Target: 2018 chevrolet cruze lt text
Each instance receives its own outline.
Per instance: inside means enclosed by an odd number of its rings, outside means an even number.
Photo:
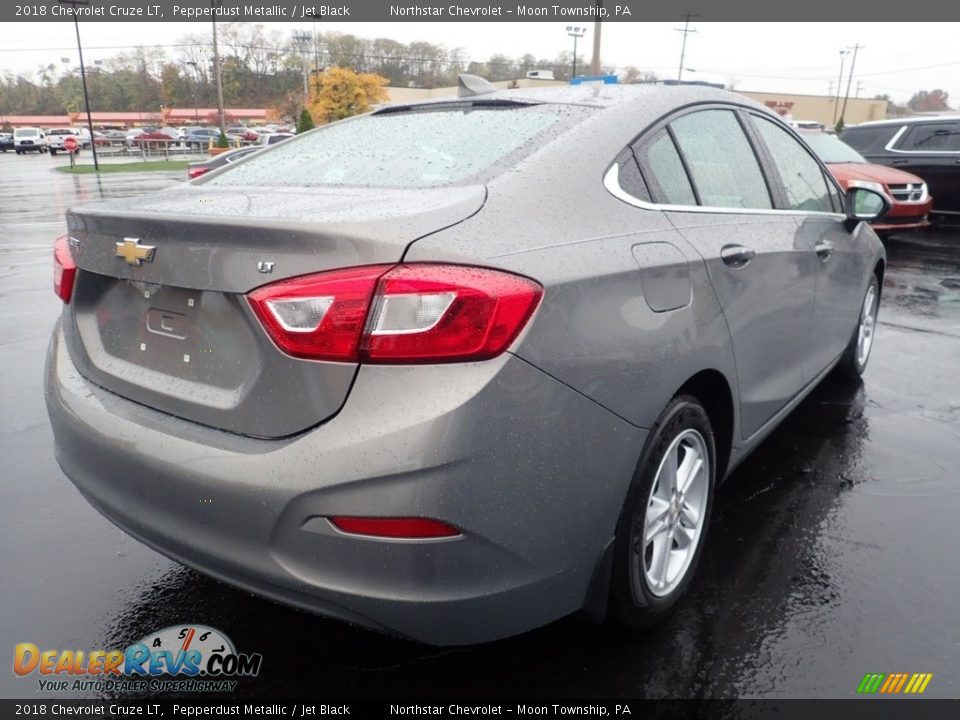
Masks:
[[[46,359],[46,392],[60,466],[86,498],[116,525],[169,557],[250,591],[343,620],[436,644],[474,643],[509,636],[581,610],[637,628],[661,619],[686,592],[704,545],[716,486],[831,369],[858,377],[869,358],[885,262],[883,248],[868,223],[888,210],[882,195],[854,186],[845,194],[796,134],[768,110],[738,96],[706,88],[584,86],[575,88],[476,92],[459,98],[396,106],[314,130],[167,192],[75,208],[55,249],[55,289],[65,304]]]

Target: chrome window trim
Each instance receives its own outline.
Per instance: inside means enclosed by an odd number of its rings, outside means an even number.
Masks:
[[[846,215],[839,213],[831,213],[816,211],[808,211],[773,209],[736,208],[662,204],[648,202],[637,198],[624,191],[619,183],[618,173],[619,167],[615,162],[605,173],[603,181],[604,186],[610,194],[626,203],[639,208],[649,210],[702,213],[722,214],[796,216],[814,216],[835,218],[841,220],[846,219]],[[845,194],[841,192],[841,197]]]
[[[935,156],[939,155],[948,156],[955,156],[960,155],[960,150],[949,151],[945,150],[922,151],[897,149],[893,147],[908,130],[912,127],[924,124],[937,124],[933,122],[928,123],[913,123],[909,125],[903,125],[884,148],[887,152],[906,155],[920,155]],[[960,123],[957,128],[960,129]]]

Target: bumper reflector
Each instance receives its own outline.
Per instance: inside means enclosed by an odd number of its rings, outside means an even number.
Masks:
[[[458,529],[440,521],[426,518],[357,517],[339,516],[327,518],[335,528],[343,533],[373,537],[408,539],[422,539],[456,537],[462,534]]]

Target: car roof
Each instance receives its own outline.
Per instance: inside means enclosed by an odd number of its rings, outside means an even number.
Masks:
[[[388,105],[378,110],[373,114],[388,114],[407,107],[441,106],[471,103],[476,105],[506,103],[549,104],[573,105],[600,108],[607,108],[628,103],[641,103],[645,101],[671,99],[676,106],[712,101],[745,105],[769,111],[763,106],[741,95],[727,91],[699,85],[647,83],[639,84],[610,84],[593,83],[574,86],[556,86],[540,88],[523,88],[502,90],[466,97],[435,98],[416,102]]]
[[[943,115],[941,116],[918,116],[899,118],[891,118],[883,120],[870,121],[851,126],[848,129],[863,127],[879,127],[893,125],[899,126],[901,125],[960,121],[960,115]]]

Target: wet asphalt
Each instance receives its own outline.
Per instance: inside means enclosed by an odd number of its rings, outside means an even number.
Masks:
[[[0,484],[0,697],[38,698],[36,677],[16,678],[10,669],[14,644],[31,641],[44,648],[121,648],[155,630],[179,623],[204,623],[224,631],[242,652],[263,653],[261,676],[240,682],[239,697],[471,698],[490,697],[693,697],[850,698],[866,672],[932,672],[926,696],[960,698],[960,229],[899,236],[887,241],[889,261],[873,358],[862,384],[851,389],[827,381],[808,398],[719,491],[708,545],[690,594],[665,626],[633,634],[567,619],[509,640],[463,649],[436,649],[378,635],[253,597],[171,562],[126,536],[89,507],[55,463],[42,392],[42,358],[61,305],[51,288],[51,241],[65,230],[64,210],[79,201],[151,192],[183,180],[185,172],[70,176],[51,170],[66,157],[0,155]]]

